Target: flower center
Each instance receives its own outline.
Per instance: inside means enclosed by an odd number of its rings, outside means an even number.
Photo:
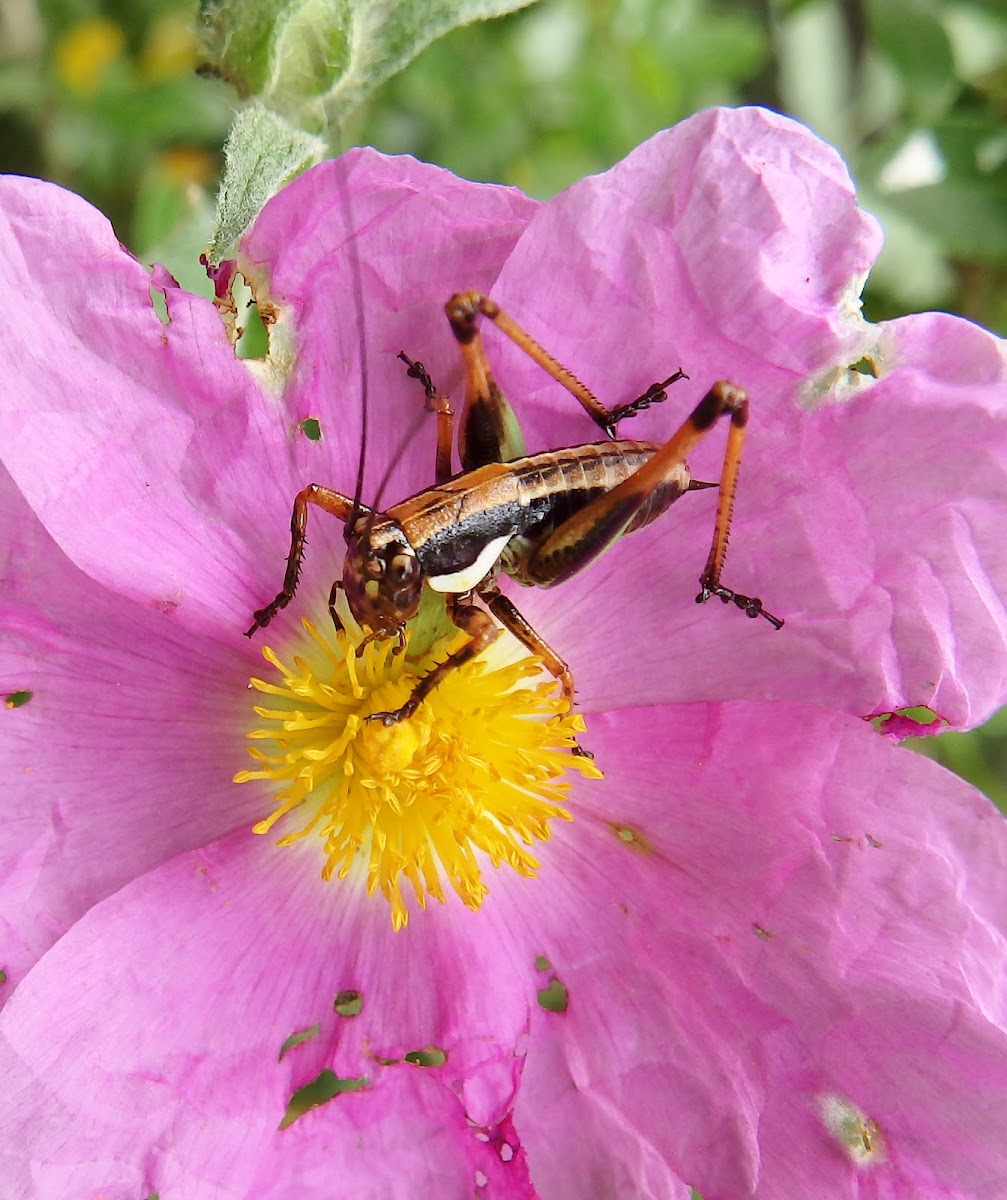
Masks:
[[[602,775],[589,758],[572,753],[584,719],[567,711],[551,680],[542,681],[540,660],[531,657],[501,664],[497,643],[475,659],[446,674],[410,718],[388,725],[367,716],[398,709],[428,670],[464,641],[465,634],[435,640],[424,652],[393,653],[394,640],[372,641],[358,651],[359,640],[341,632],[326,638],[306,619],[302,652],[285,662],[267,646],[262,655],[280,674],[278,683],[251,678],[251,685],[270,700],[253,708],[263,724],[248,734],[255,768],[236,773],[235,783],[262,779],[278,786],[275,810],[253,828],[263,834],[295,809],[301,817],[298,827],[278,840],[285,846],[314,833],[324,844],[323,879],[344,879],[362,865],[369,895],[379,890],[390,904],[393,928],[400,929],[409,920],[402,887],[409,885],[422,909],[428,896],[445,901],[444,879],[470,909],[477,910],[489,889],[483,879],[484,868],[507,865],[523,876],[534,876],[539,865],[530,848],[549,838],[552,819],[572,819],[563,806],[570,784],[561,778],[570,767],[593,779]]]

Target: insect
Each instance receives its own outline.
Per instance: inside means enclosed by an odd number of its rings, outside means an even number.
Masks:
[[[714,596],[780,628],[784,622],[764,609],[761,599],[728,589],[721,580],[748,412],[747,393],[727,381],[717,381],[666,443],[617,439],[619,422],[666,398],[666,389],[685,375],[679,370],[627,403],[610,410],[491,299],[475,291],[453,295],[444,308],[463,358],[466,388],[457,442],[462,471],[453,473],[454,412],[447,397],[439,394],[422,364],[401,353],[409,374],[423,385],[427,406],[437,416],[436,483],[382,512],[327,487],[311,483],[294,498],[289,554],[282,588],[270,603],[255,612],[247,637],[264,627],[294,598],[303,555],[309,506],[313,504],[343,521],[347,548],[342,577],[332,585],[328,607],[337,628],[342,628],[335,604],[341,588],[353,618],[367,633],[357,652],[372,639],[394,638],[403,649],[407,622],[416,615],[425,585],[445,595],[449,617],[470,639],[420,679],[400,709],[371,715],[389,725],[409,717],[447,674],[481,653],[505,627],[546,664],[572,705],[575,681],[568,665],[538,634],[497,586],[500,572],[527,586],[554,587],[581,571],[620,538],[649,524],[687,491],[719,486],[712,544],[696,599],[700,603]],[[578,400],[608,440],[526,456],[513,412],[494,380],[479,329],[479,318],[487,318]],[[693,481],[685,458],[722,415],[730,420],[724,463],[718,484]]]

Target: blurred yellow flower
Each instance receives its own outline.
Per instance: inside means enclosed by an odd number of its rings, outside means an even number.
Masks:
[[[213,155],[196,147],[186,146],[176,146],[161,152],[155,160],[155,166],[164,181],[176,187],[183,187],[189,184],[208,185],[212,182],[217,168],[217,162]]]
[[[63,35],[56,44],[54,52],[54,64],[58,78],[70,90],[83,97],[92,97],[100,91],[104,74],[108,66],[122,56],[125,44],[125,36],[120,26],[106,17],[97,17],[80,22]]]
[[[160,82],[191,73],[196,69],[196,39],[191,23],[179,13],[166,13],[157,18],[150,27],[139,60],[140,73],[146,82]]]

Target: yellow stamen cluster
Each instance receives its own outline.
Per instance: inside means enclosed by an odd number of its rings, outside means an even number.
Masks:
[[[444,878],[468,907],[477,910],[489,889],[483,880],[484,867],[508,865],[523,876],[534,876],[539,865],[529,848],[550,836],[550,820],[572,818],[563,805],[570,785],[561,778],[570,767],[596,779],[602,775],[590,759],[570,753],[584,722],[557,699],[553,680],[541,681],[541,662],[533,657],[498,666],[491,658],[494,648],[445,676],[410,718],[387,726],[369,714],[396,710],[407,700],[418,678],[460,643],[436,646],[417,661],[393,651],[393,641],[373,641],[358,652],[357,641],[340,632],[327,639],[307,620],[302,653],[285,662],[267,646],[262,655],[280,673],[281,683],[252,678],[251,685],[271,700],[253,709],[264,725],[249,733],[255,769],[238,772],[234,781],[264,780],[279,786],[275,811],[253,828],[263,834],[292,810],[300,810],[300,826],[279,840],[285,846],[314,833],[324,842],[323,879],[344,879],[363,866],[368,895],[380,891],[390,904],[393,926],[399,930],[409,919],[402,888],[408,882],[422,909],[428,896],[444,902]]]

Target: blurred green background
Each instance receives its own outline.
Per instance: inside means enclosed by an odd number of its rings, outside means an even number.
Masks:
[[[461,29],[434,43],[355,115],[341,140],[416,154],[471,178],[508,182],[544,198],[584,174],[606,168],[653,132],[708,104],[756,102],[797,116],[842,150],[857,182],[861,201],[885,226],[886,245],[865,293],[866,315],[875,320],[921,308],[946,308],[1007,333],[1007,0],[732,0],[546,0],[510,17]],[[220,153],[236,101],[224,85],[196,74],[195,4],[168,0],[2,0],[0,7],[0,170],[53,179],[84,195],[111,217],[122,240],[144,260],[164,260],[186,286],[207,290],[197,259],[209,236]],[[921,747],[979,785],[1007,811],[1007,710],[980,732],[923,739]]]

